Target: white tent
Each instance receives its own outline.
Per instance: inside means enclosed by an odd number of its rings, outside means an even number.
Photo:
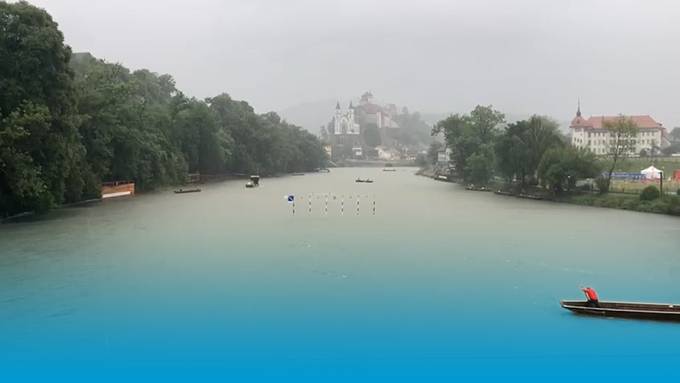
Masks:
[[[646,179],[660,179],[661,177],[661,171],[653,166],[651,166],[647,168],[640,171],[642,172],[640,172],[644,177]]]

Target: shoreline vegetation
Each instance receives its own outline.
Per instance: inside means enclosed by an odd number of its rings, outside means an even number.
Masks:
[[[544,189],[538,188],[533,188],[523,191],[512,190],[513,186],[502,182],[492,182],[484,186],[466,185],[462,180],[440,174],[433,167],[419,168],[415,175],[423,176],[438,181],[456,183],[470,191],[492,192],[497,195],[511,197],[585,206],[608,208],[647,213],[651,213],[680,216],[680,195],[668,195],[647,200],[641,199],[639,194],[630,193],[612,192],[602,194],[595,190],[590,191],[584,190],[556,195]]]
[[[42,213],[56,207],[99,198],[103,182],[126,180],[134,181],[136,190],[143,192],[185,183],[197,174],[228,175],[241,173],[268,176],[285,173],[307,172],[326,167],[328,158],[321,142],[316,136],[283,120],[274,112],[257,114],[247,102],[234,100],[225,93],[202,100],[187,96],[176,88],[174,79],[168,74],[160,75],[145,69],[131,70],[118,63],[109,63],[86,53],[72,53],[56,23],[46,11],[25,2],[9,3],[0,0],[0,145],[0,218],[31,212]]]
[[[434,137],[443,136],[443,141],[434,141],[427,154],[419,159],[421,169],[418,173],[442,181],[459,182],[469,190],[482,191],[493,191],[497,194],[539,200],[545,200],[589,206],[603,207],[680,216],[680,182],[669,178],[680,167],[680,161],[675,161],[671,158],[634,158],[630,156],[638,129],[632,119],[622,116],[604,126],[612,138],[608,153],[597,157],[587,149],[574,148],[560,131],[556,122],[548,117],[535,115],[526,120],[506,123],[504,114],[488,106],[478,106],[468,114],[454,114],[436,124],[431,132]],[[664,171],[663,193],[660,180],[652,180],[632,182],[614,176],[615,172],[637,172],[656,162]]]

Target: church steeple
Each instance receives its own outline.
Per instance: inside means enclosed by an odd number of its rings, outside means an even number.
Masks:
[[[349,104],[349,109],[353,109],[353,104],[351,100]]]
[[[581,117],[580,102],[580,97],[578,100],[577,112],[576,115],[577,117]]]
[[[340,106],[339,101],[337,101],[336,106],[336,110],[340,110]]]

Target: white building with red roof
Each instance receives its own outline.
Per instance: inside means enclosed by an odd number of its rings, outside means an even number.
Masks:
[[[605,123],[610,122],[614,122],[622,116],[592,116],[586,119],[582,116],[579,103],[576,115],[570,125],[572,145],[579,148],[585,148],[598,155],[604,155],[609,153],[609,145],[612,137],[610,132],[605,127]],[[635,147],[631,155],[637,154],[644,150],[650,151],[654,148],[660,149],[666,147],[669,143],[665,129],[662,124],[656,121],[650,115],[630,115],[632,116],[623,116],[632,120],[638,128],[637,136],[634,139],[635,143]]]

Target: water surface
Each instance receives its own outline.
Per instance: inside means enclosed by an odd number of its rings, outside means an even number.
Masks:
[[[205,185],[202,193],[176,195],[167,191],[58,211],[39,221],[0,226],[0,363],[4,375],[39,380],[97,381],[131,379],[194,381],[334,381],[450,381],[450,377],[511,377],[598,380],[608,376],[680,378],[680,324],[580,317],[559,308],[559,299],[580,297],[579,286],[589,284],[598,289],[602,299],[680,302],[680,219],[664,216],[515,199],[462,190],[459,186],[415,176],[413,169],[401,168],[396,172],[362,169],[333,169],[331,173],[266,179],[258,189],[244,189],[244,180]],[[295,215],[283,196],[296,195]],[[356,177],[375,179],[374,184],[356,184]]]

